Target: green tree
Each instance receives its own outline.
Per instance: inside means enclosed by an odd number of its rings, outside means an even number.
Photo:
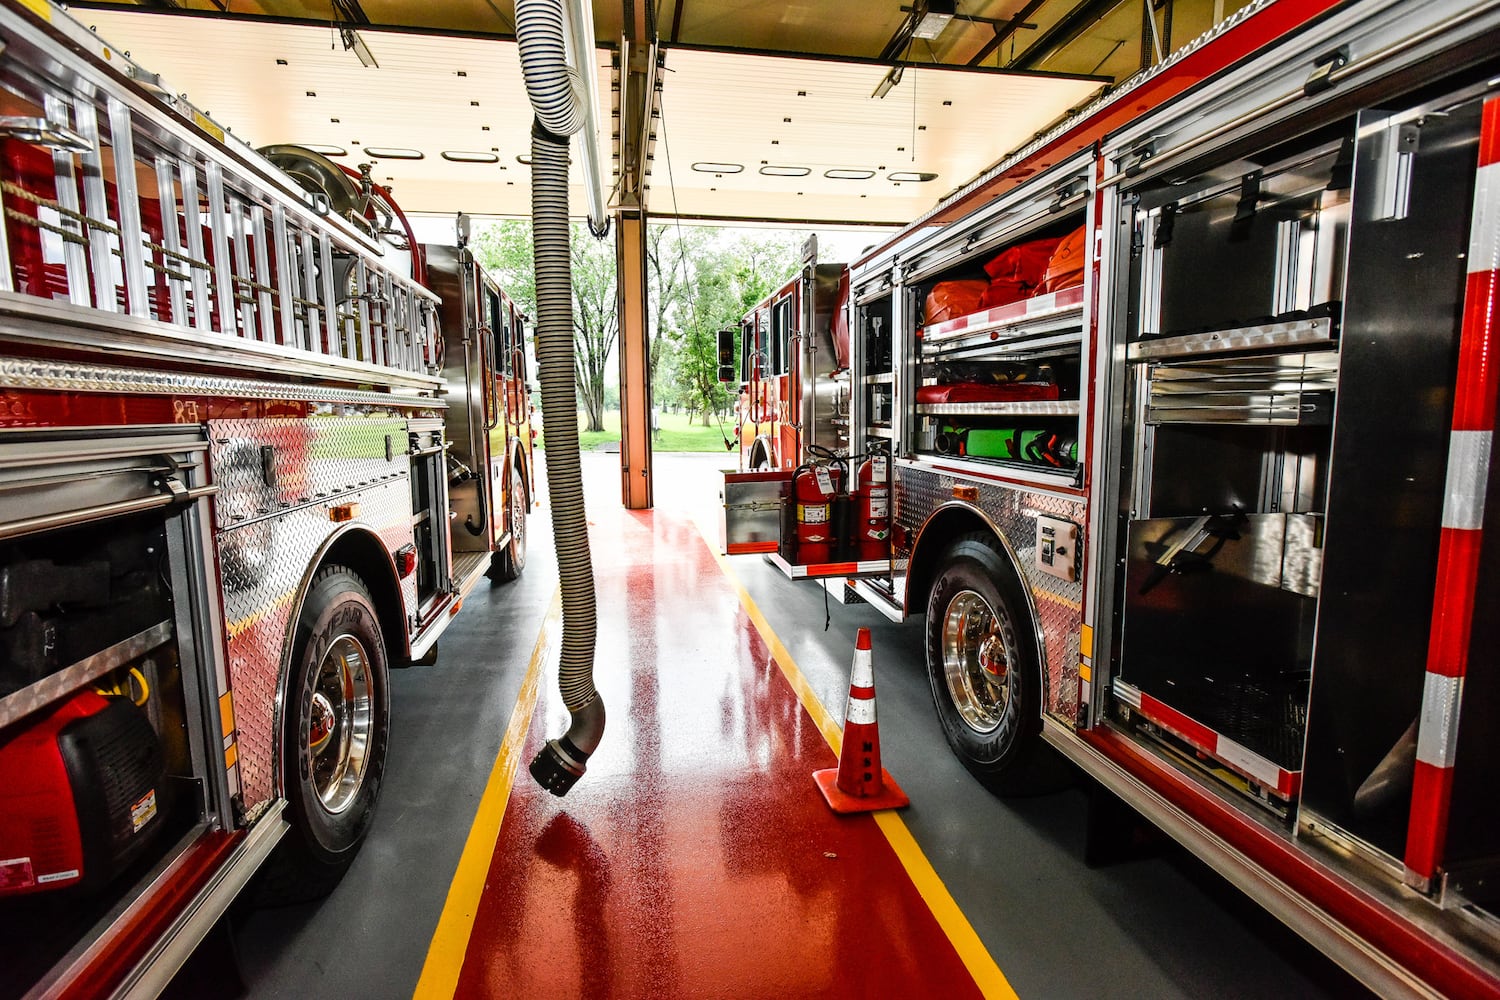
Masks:
[[[583,225],[570,225],[573,275],[573,335],[575,347],[575,384],[579,401],[587,415],[589,431],[603,430],[604,398],[604,375],[619,334],[615,306],[615,260],[613,242],[594,239]],[[470,247],[476,258],[529,316],[535,316],[535,283],[531,223],[521,220],[507,220],[496,223],[476,225]]]
[[[673,379],[690,409],[701,413],[704,425],[708,425],[712,414],[725,408],[732,398],[717,381],[717,331],[723,328],[738,329],[741,318],[753,306],[799,270],[802,234],[752,231],[719,231],[684,262],[688,277],[684,284],[691,291],[682,308],[673,313],[677,323]]]

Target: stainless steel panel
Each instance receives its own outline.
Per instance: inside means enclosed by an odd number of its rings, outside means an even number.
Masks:
[[[724,519],[721,542],[724,552],[763,551],[765,546],[775,547],[781,538],[781,496],[790,484],[791,471],[778,472],[724,473],[724,481],[721,494],[724,508]]]
[[[1044,711],[1072,724],[1077,720],[1079,700],[1079,649],[1083,587],[1082,580],[1067,581],[1036,569],[1037,518],[1051,517],[1079,524],[1086,523],[1086,505],[1080,500],[977,480],[965,479],[905,465],[898,465],[895,485],[896,519],[908,538],[915,539],[925,522],[938,508],[953,501],[953,487],[960,483],[978,488],[979,498],[975,506],[991,521],[1014,553],[1035,609],[1043,648]],[[909,606],[909,613],[923,614],[925,606]],[[897,550],[898,558],[910,557],[910,550]],[[924,538],[923,544],[944,542],[940,539]]]
[[[1326,423],[1331,419],[1332,394],[1337,383],[1337,353],[1318,352],[1150,364],[1148,373],[1149,391],[1146,414],[1147,423],[1242,423],[1277,424]]]

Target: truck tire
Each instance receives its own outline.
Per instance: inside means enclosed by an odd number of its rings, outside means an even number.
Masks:
[[[1041,739],[1041,669],[1020,582],[987,533],[962,536],[945,554],[927,603],[926,648],[929,679],[937,715],[951,749],[971,774],[997,795],[1017,795],[1049,790],[1058,785],[1058,760]]]
[[[389,695],[386,648],[372,597],[360,578],[348,568],[331,564],[315,577],[297,624],[282,727],[282,777],[291,827],[264,870],[257,898],[265,904],[297,903],[329,894],[343,876],[369,832],[381,788],[389,730]]]
[[[519,577],[525,565],[527,538],[527,503],[524,483],[519,467],[512,464],[507,499],[509,514],[510,539],[507,545],[492,555],[489,575],[491,579],[500,582],[509,582]]]

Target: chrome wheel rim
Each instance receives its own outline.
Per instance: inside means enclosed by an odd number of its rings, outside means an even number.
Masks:
[[[988,734],[1000,727],[1010,701],[1010,679],[1015,641],[1008,619],[998,613],[983,596],[970,589],[956,594],[949,603],[943,620],[941,638],[944,677],[951,701],[964,723],[977,733]]]
[[[373,724],[373,693],[366,649],[358,638],[346,633],[338,636],[330,645],[319,664],[313,682],[312,704],[306,721],[305,742],[309,754],[311,783],[325,810],[335,815],[348,808],[358,793],[366,771]]]
[[[519,474],[513,471],[510,486],[510,528],[512,537],[511,548],[512,562],[518,567],[524,561],[526,550],[526,506],[524,498],[524,488]]]

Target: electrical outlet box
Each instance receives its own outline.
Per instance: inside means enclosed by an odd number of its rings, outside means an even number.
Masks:
[[[1037,518],[1037,532],[1035,552],[1035,565],[1038,570],[1071,582],[1077,579],[1079,536],[1079,529],[1077,525],[1065,520],[1044,516]]]

